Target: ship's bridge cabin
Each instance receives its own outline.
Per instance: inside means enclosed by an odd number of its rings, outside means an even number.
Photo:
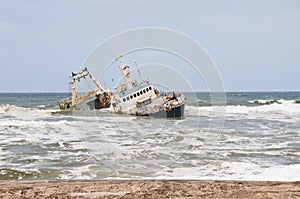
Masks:
[[[159,96],[159,92],[155,89],[154,89],[152,84],[149,82],[144,82],[139,85],[130,89],[123,91],[122,91],[118,94],[119,100],[119,104],[121,107],[122,111],[128,111],[134,108],[141,108],[138,106],[144,106],[151,103],[153,99],[157,98]]]

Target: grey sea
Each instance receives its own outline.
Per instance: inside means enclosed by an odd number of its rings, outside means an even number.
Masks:
[[[187,100],[185,117],[181,119],[164,119],[113,114],[106,110],[88,110],[84,109],[72,112],[60,111],[58,107],[57,100],[68,96],[68,93],[0,93],[0,180],[75,179],[186,179],[233,180],[272,180],[289,181],[300,180],[300,92],[226,92],[227,106],[211,103],[209,93],[199,93],[185,93]],[[226,111],[224,116],[213,113],[214,108],[222,108]],[[218,121],[218,125],[210,125],[213,121]]]

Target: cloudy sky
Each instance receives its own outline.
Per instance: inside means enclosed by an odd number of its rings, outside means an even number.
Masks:
[[[0,52],[1,64],[0,92],[35,92],[68,91],[68,76],[72,70],[77,69],[89,53],[95,46],[111,36],[130,29],[142,27],[159,27],[171,29],[184,33],[195,40],[205,48],[216,64],[223,79],[225,90],[230,91],[275,91],[300,90],[300,1],[295,0],[255,1],[224,0],[212,1],[177,1],[155,0],[147,1],[133,0],[125,1],[75,0],[49,0],[41,1],[1,0],[0,5]]]

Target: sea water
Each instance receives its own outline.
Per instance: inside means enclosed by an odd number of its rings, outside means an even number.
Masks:
[[[209,93],[202,93],[185,93],[187,100],[185,117],[181,119],[171,119],[131,116],[119,114],[111,114],[108,109],[95,110],[59,111],[57,101],[62,98],[67,97],[69,93],[0,93],[0,180],[71,179],[179,179],[246,180],[278,180],[289,181],[300,180],[300,92],[226,92],[227,106],[211,102]],[[221,106],[225,111],[225,115],[214,114],[213,109]],[[220,121],[218,126],[210,126],[211,120]]]

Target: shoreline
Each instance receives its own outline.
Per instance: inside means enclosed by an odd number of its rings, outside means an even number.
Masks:
[[[291,182],[275,181],[232,181],[222,180],[218,181],[210,180],[50,180],[48,181],[0,181],[0,198],[87,198],[194,198],[198,197],[203,198],[300,198],[300,181]]]

